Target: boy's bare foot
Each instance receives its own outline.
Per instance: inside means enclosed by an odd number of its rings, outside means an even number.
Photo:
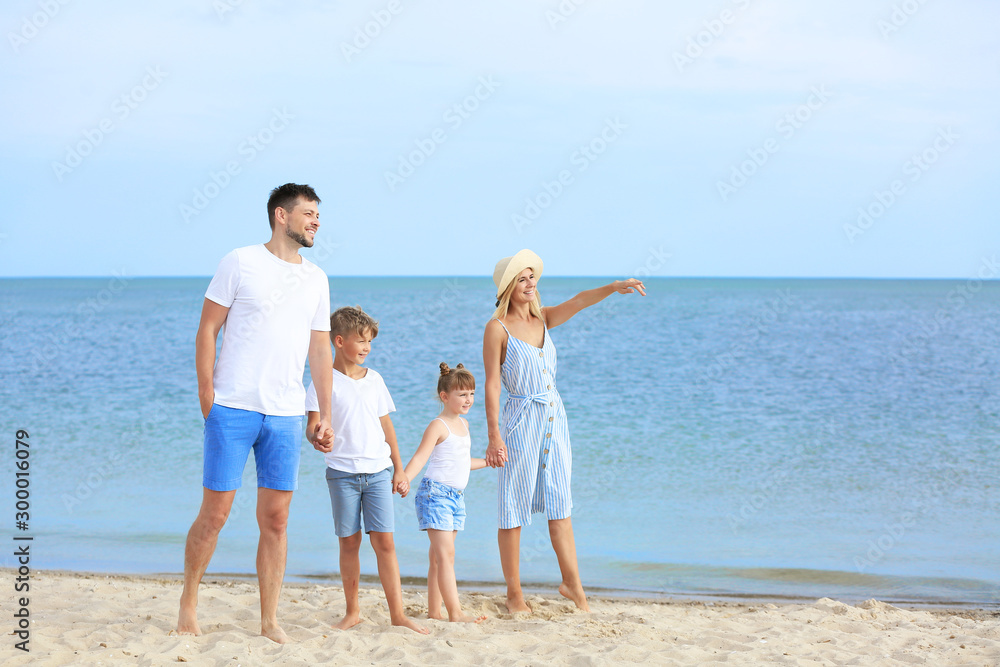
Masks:
[[[335,629],[346,630],[355,626],[361,622],[360,613],[347,613],[342,620],[333,626]]]
[[[426,635],[430,633],[429,629],[417,623],[405,615],[396,621],[392,621],[392,625],[402,627],[408,628],[420,634]]]
[[[570,600],[574,602],[579,609],[585,612],[589,612],[590,610],[585,593],[581,585],[573,588],[562,582],[559,587],[559,593]]]
[[[480,623],[488,618],[484,615],[475,617],[464,614],[462,614],[457,617],[447,619],[451,622],[472,623]]]
[[[506,601],[506,607],[509,613],[516,613],[521,612],[532,613],[531,607],[527,604],[522,595],[518,595],[516,598],[508,597]]]
[[[176,632],[180,635],[194,635],[199,636],[202,634],[197,621],[197,615],[195,610],[187,610],[180,608]]]
[[[279,644],[285,644],[290,642],[289,638],[280,626],[275,625],[266,629],[262,627],[261,635]]]

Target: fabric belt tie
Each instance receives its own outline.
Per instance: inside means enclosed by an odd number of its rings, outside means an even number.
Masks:
[[[542,403],[544,406],[553,401],[553,396],[551,391],[545,391],[545,392],[528,395],[508,395],[508,398],[520,401],[519,405],[515,407],[514,420],[513,425],[508,428],[511,433],[518,427],[523,420],[526,414],[526,409],[530,402]]]

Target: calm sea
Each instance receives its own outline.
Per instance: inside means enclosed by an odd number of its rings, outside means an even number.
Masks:
[[[1000,284],[959,281],[650,279],[648,298],[615,295],[552,331],[574,450],[574,521],[582,575],[591,590],[679,596],[761,596],[1000,604]],[[117,279],[2,280],[2,432],[7,440],[0,488],[3,534],[32,535],[32,567],[135,573],[176,573],[182,571],[184,538],[201,502],[202,423],[196,393],[194,338],[207,279]],[[393,416],[405,462],[438,409],[434,394],[438,363],[464,363],[482,380],[481,331],[493,308],[491,282],[476,278],[333,278],[333,306],[361,304],[382,323],[367,364],[383,373],[398,408]],[[288,574],[305,578],[337,577],[337,552],[321,456],[303,442],[303,463],[290,519]],[[468,524],[457,543],[457,573],[464,582],[502,582],[496,543],[496,472],[474,471],[467,493]],[[253,573],[256,557],[252,462],[208,573]],[[541,515],[522,534],[522,576],[525,581],[550,590],[560,578]],[[416,529],[412,498],[396,500],[398,553],[403,576],[425,576],[428,539]],[[30,433],[30,519],[26,532],[15,525],[15,433],[20,428]],[[546,278],[540,285],[544,302],[552,305],[602,280]],[[471,410],[474,452],[487,444],[482,402]],[[368,546],[363,551],[363,571],[375,575],[374,556]],[[13,549],[3,549],[2,566],[14,567]]]

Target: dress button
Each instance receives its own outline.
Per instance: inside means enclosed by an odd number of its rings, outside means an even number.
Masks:
[[[552,387],[551,385],[547,385],[547,389],[551,389]]]
[[[552,422],[554,419],[554,417],[549,417],[548,420],[550,422]]]
[[[547,454],[549,453],[549,450],[548,449],[544,449],[544,453]]]
[[[547,438],[551,438],[551,433],[548,433],[544,436]]]
[[[552,407],[554,406],[554,402],[550,402],[549,404],[551,408]]]
[[[543,367],[542,373],[545,374],[547,373],[547,369],[544,369]]]
[[[546,464],[542,464],[542,468],[544,469],[546,468]]]
[[[540,351],[539,354],[540,357],[543,357],[544,356],[544,352],[542,351]]]

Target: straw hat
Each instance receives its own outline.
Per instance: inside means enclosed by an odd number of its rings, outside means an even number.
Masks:
[[[496,265],[493,275],[493,279],[496,286],[498,299],[512,280],[526,268],[532,268],[536,278],[540,278],[543,270],[543,263],[541,258],[531,250],[523,249],[512,256],[503,258]]]

